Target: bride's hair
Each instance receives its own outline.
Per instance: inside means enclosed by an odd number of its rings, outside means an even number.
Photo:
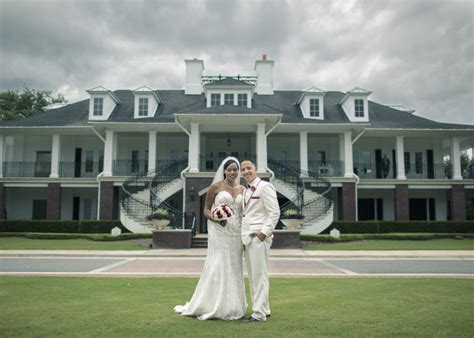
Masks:
[[[217,170],[213,180],[212,183],[213,184],[219,181],[221,181],[225,179],[225,175],[224,171],[230,164],[234,163],[237,165],[238,169],[238,175],[236,179],[236,181],[239,185],[240,179],[240,164],[237,158],[233,157],[226,157],[221,163],[218,169]]]

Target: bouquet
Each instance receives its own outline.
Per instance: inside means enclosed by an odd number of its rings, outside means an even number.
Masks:
[[[213,219],[214,220],[221,223],[221,225],[225,225],[225,221],[229,218],[233,216],[234,213],[231,207],[224,203],[217,206],[211,211],[211,215]]]

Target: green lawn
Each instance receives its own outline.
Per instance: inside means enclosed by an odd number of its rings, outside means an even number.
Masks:
[[[148,248],[135,240],[113,241],[95,241],[84,239],[32,239],[17,237],[0,237],[0,250],[147,250]]]
[[[397,240],[369,240],[335,243],[320,243],[316,245],[309,245],[304,247],[305,250],[474,250],[474,240],[437,239],[435,240]]]
[[[189,299],[197,282],[196,278],[81,278],[39,277],[0,277],[0,305],[2,309],[0,320],[0,335],[6,337],[52,336],[75,337],[172,337],[176,336],[199,337],[238,337],[255,336],[276,337],[344,336],[359,337],[392,337],[396,336],[419,337],[472,337],[474,330],[474,281],[467,279],[355,279],[319,278],[311,279],[277,278],[271,279],[271,303],[272,315],[267,323],[243,324],[238,321],[228,322],[218,320],[202,321],[173,313],[172,307]]]

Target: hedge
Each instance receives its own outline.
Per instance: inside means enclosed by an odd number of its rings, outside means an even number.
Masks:
[[[368,233],[424,233],[474,233],[474,221],[357,221],[334,221],[322,234],[328,234],[333,228],[337,228],[342,234],[355,234],[359,233],[363,234]]]
[[[122,230],[122,234],[130,232],[117,220],[110,221],[96,220],[79,221],[65,220],[0,220],[0,233],[5,232],[23,232],[46,233],[110,233],[114,227],[118,227]]]
[[[33,239],[84,239],[98,241],[114,241],[129,240],[147,238],[151,238],[152,234],[132,233],[125,233],[117,236],[113,236],[109,234],[96,234],[64,233],[32,233],[26,232],[22,233],[16,232],[4,232],[0,233],[0,237],[17,237]]]
[[[334,238],[329,235],[301,235],[301,240],[304,241],[327,242],[345,242],[365,240],[422,240],[445,239],[474,239],[474,234],[470,233],[400,233],[385,233],[383,234],[341,234],[339,238]]]

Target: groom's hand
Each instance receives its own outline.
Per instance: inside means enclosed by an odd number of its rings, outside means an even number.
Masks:
[[[266,239],[266,235],[263,233],[259,231],[257,233],[256,231],[256,236],[262,241],[264,241]]]

